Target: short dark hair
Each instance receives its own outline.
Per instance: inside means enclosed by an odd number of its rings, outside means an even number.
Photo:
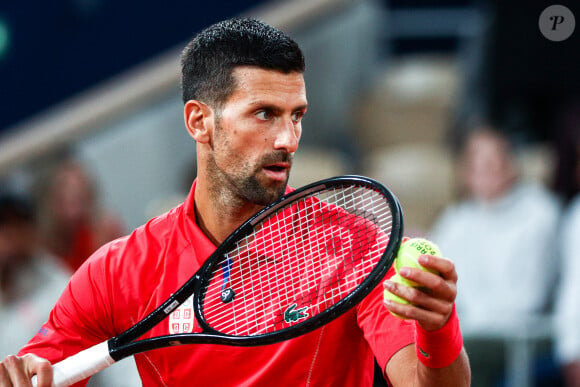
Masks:
[[[250,18],[234,18],[219,22],[203,30],[192,39],[184,49],[181,57],[182,77],[182,94],[183,102],[194,99],[216,107],[224,104],[234,91],[236,86],[232,73],[236,66],[253,66],[264,69],[280,71],[284,73],[296,72],[303,73],[305,68],[304,56],[297,43],[281,31],[261,21]]]

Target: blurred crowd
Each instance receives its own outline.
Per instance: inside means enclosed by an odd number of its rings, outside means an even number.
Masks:
[[[441,213],[427,234],[438,244],[446,256],[454,260],[459,276],[457,310],[466,333],[466,346],[473,366],[473,386],[493,386],[514,385],[506,369],[509,341],[530,341],[529,377],[533,386],[580,386],[580,337],[576,325],[580,318],[580,256],[576,246],[580,238],[580,103],[565,105],[555,121],[548,146],[555,159],[554,168],[549,170],[546,181],[523,176],[521,160],[517,156],[523,146],[499,126],[483,122],[466,129],[458,139],[454,160],[458,195]]]
[[[4,328],[0,332],[0,358],[17,353],[35,334],[47,318],[50,311],[76,269],[101,245],[123,235],[126,231],[121,218],[100,205],[97,184],[86,166],[79,161],[67,156],[55,162],[36,176],[29,190],[4,189],[0,196],[0,322]],[[126,360],[91,380],[89,385],[93,387],[106,386],[140,386],[135,366]]]

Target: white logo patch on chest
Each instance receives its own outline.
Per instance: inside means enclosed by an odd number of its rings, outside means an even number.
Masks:
[[[172,312],[169,316],[169,330],[170,334],[189,333],[193,332],[195,317],[194,319],[193,304],[193,294],[185,302]]]

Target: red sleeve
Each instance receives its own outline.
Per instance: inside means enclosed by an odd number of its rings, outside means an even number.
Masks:
[[[112,315],[108,298],[110,287],[110,280],[106,274],[105,261],[109,248],[105,246],[97,251],[73,276],[68,285],[52,310],[47,321],[23,349],[18,354],[32,353],[49,360],[53,364],[86,348],[106,340],[113,336],[113,330]],[[77,384],[81,387],[87,382]]]
[[[365,338],[374,353],[380,367],[384,370],[386,365],[394,354],[404,347],[414,342],[414,335],[415,327],[413,321],[399,319],[390,314],[383,303],[383,287],[382,282],[357,306],[358,323],[364,333]],[[384,278],[388,278],[395,274],[392,267]]]

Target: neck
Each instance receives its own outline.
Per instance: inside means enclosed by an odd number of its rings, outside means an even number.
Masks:
[[[247,202],[240,198],[232,197],[233,195],[222,192],[216,192],[205,185],[203,180],[198,179],[194,196],[194,205],[196,222],[204,234],[217,246],[223,242],[231,233],[250,217],[263,207],[262,206]]]

